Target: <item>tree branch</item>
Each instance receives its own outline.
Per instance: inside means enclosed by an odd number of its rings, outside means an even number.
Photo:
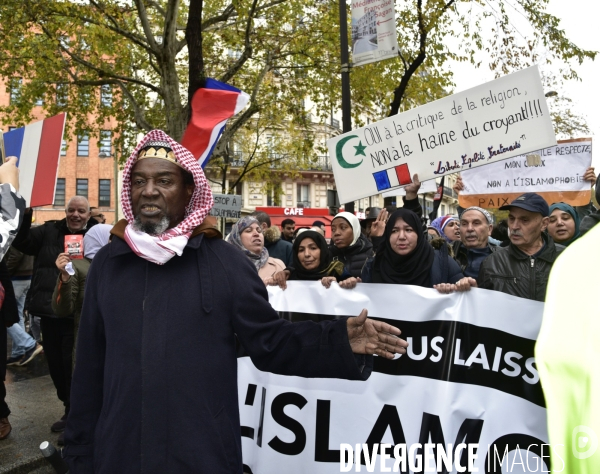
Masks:
[[[98,67],[75,54],[65,47],[59,42],[59,48],[76,62],[98,73],[99,77],[106,77],[115,79],[126,82],[133,83],[143,86],[159,94],[162,94],[162,89],[144,81],[129,77],[118,75]],[[42,26],[43,31],[49,38],[53,38],[44,26]]]
[[[243,66],[248,59],[252,57],[252,44],[250,39],[252,28],[252,26],[258,0],[253,0],[253,2],[250,10],[248,16],[245,33],[245,47],[241,56],[225,73],[222,77],[221,81],[227,83]]]
[[[419,30],[419,53],[414,60],[405,71],[402,77],[399,85],[394,91],[394,98],[390,105],[390,111],[389,116],[395,115],[397,114],[402,100],[409,82],[413,75],[425,60],[426,56],[426,43],[428,31],[426,29],[424,24],[422,6],[422,0],[418,0],[417,3],[418,30]]]
[[[106,25],[95,20],[78,15],[72,16],[79,19],[84,22],[88,22],[98,26],[105,27],[114,32],[130,40],[139,46],[153,53],[156,53],[143,38],[135,34],[120,27],[116,19],[112,15],[108,14],[104,8],[95,0],[90,0],[90,4],[96,7],[113,25]]]
[[[153,0],[146,0],[146,3],[150,6],[156,9],[160,15],[164,17],[166,16],[166,12],[165,11],[158,3]]]
[[[156,41],[149,22],[148,15],[142,0],[134,0],[143,29],[146,36],[147,41],[154,53],[159,53],[160,49]]]
[[[179,9],[180,0],[168,0],[164,26],[163,41],[163,50],[167,49],[168,50],[176,51],[177,43],[176,37],[177,25],[177,16]]]
[[[139,128],[148,132],[155,128],[145,119],[145,115],[144,110],[138,103],[135,98],[128,89],[125,84],[117,80],[117,83],[122,91],[130,102],[133,108],[134,112],[134,116],[136,124]]]

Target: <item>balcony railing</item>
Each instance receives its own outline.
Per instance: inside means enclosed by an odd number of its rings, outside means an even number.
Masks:
[[[311,202],[309,201],[297,201],[297,207],[300,208],[310,208],[311,206]]]
[[[314,171],[332,171],[332,166],[328,155],[322,155],[317,157],[317,159],[309,164],[305,167],[302,167],[302,169]],[[289,158],[281,154],[273,153],[268,156],[269,160],[273,160],[273,162],[269,164],[269,167],[273,169],[278,167]],[[237,152],[231,157],[230,166],[233,168],[243,168],[246,163],[241,152]]]
[[[444,186],[444,195],[445,197],[457,199],[457,193],[452,189],[446,186]]]

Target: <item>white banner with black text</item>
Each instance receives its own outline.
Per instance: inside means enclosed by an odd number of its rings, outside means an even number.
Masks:
[[[275,375],[257,370],[248,357],[238,358],[238,379],[243,458],[246,472],[255,474],[365,472],[550,472],[550,452],[559,459],[551,472],[560,472],[560,452],[548,445],[544,399],[534,359],[534,345],[541,323],[543,303],[476,288],[469,292],[443,295],[432,289],[401,285],[361,284],[354,290],[342,290],[336,283],[328,290],[318,282],[289,282],[286,290],[269,287],[269,297],[274,308],[293,321],[330,319],[341,316],[357,316],[364,307],[372,318],[385,321],[401,329],[402,335],[410,344],[408,353],[393,360],[376,357],[372,376],[366,382],[335,379],[311,379]]]

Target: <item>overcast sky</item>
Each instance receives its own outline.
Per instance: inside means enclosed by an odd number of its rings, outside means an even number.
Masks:
[[[564,29],[569,39],[580,47],[591,50],[600,51],[600,35],[598,31],[597,12],[598,4],[596,0],[550,0],[549,12],[561,19],[560,28]],[[600,140],[600,53],[595,61],[587,61],[575,68],[582,80],[578,82],[572,81],[564,85],[564,90],[567,96],[573,100],[572,107],[574,112],[585,117],[592,135],[595,139]],[[462,64],[458,67],[453,67],[456,86],[455,93],[494,79],[493,74],[485,67],[477,70],[470,65]],[[600,169],[600,150],[592,158],[598,175]]]

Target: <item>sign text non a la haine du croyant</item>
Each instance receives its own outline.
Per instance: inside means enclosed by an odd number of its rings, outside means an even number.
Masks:
[[[418,174],[421,181],[427,180],[506,159],[521,154],[555,145],[556,141],[537,66],[534,66],[490,82],[338,136],[327,141],[340,202],[344,203],[382,193],[411,183],[414,174]]]

